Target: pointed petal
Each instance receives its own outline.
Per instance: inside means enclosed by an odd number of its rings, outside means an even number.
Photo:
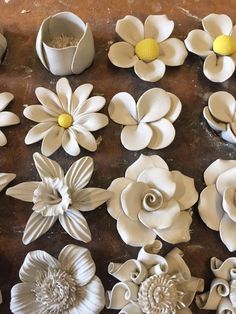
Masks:
[[[166,115],[165,114],[165,118],[169,120],[171,123],[175,122],[177,118],[178,118],[180,114],[182,109],[182,105],[178,97],[175,95],[171,93],[167,93],[169,96],[171,101],[171,105],[170,109]]]
[[[101,113],[85,113],[76,118],[74,125],[76,126],[77,124],[89,131],[96,131],[104,127],[109,123],[108,119],[106,115]]]
[[[123,18],[124,19],[119,19],[116,24],[116,31],[119,36],[125,41],[133,45],[144,39],[144,30],[143,23],[137,18],[133,16],[128,15]]]
[[[164,76],[166,67],[163,61],[157,59],[153,61],[152,62],[146,63],[141,60],[140,60],[134,65],[134,69],[137,76],[142,79],[142,80],[151,82],[155,82],[159,80]]]
[[[4,93],[0,93],[0,111],[4,110],[8,105],[14,98],[14,95],[8,92],[2,92]]]
[[[167,15],[149,15],[146,20],[144,25],[145,33],[145,38],[152,38],[156,40],[157,42],[161,42],[166,39],[170,36],[174,28],[174,23],[173,21],[168,19]]]
[[[61,105],[57,95],[51,91],[47,89],[42,87],[38,87],[35,91],[36,96],[39,101],[43,106],[45,111],[54,116],[58,116],[59,115],[63,112],[63,109]]]
[[[56,86],[56,91],[61,105],[65,112],[69,112],[70,113],[71,108],[72,92],[68,79],[64,78],[62,78],[58,80]]]
[[[230,143],[236,144],[236,135],[234,130],[234,133],[230,125],[231,124],[227,124],[226,130],[222,131],[221,136],[224,140],[229,142]]]
[[[161,43],[160,44],[160,48],[161,52],[159,58],[161,60],[168,66],[179,66],[183,64],[188,54],[184,44],[182,41],[176,38],[170,38]]]
[[[214,93],[209,97],[208,104],[209,109],[214,118],[218,120],[223,122],[228,123],[233,121],[236,110],[236,104],[235,99],[230,93],[223,91],[219,91]]]
[[[41,140],[45,137],[48,132],[50,132],[55,124],[54,122],[42,122],[44,123],[40,123],[32,127],[28,132],[25,138],[25,144],[28,145],[35,143]]]
[[[173,141],[175,137],[176,132],[174,127],[170,121],[164,118],[160,120],[149,124],[153,132],[152,137],[148,146],[149,148],[154,149],[161,149],[166,147],[170,145]]]
[[[231,20],[227,15],[223,14],[217,14],[211,13],[202,19],[202,24],[205,31],[209,33],[212,37],[213,38],[215,38],[220,35],[230,35],[233,25]]]
[[[56,122],[57,120],[57,118],[56,117],[51,115],[47,112],[44,109],[42,105],[30,105],[32,106],[28,106],[24,109],[23,113],[25,117],[35,122],[52,122],[50,121]]]
[[[77,133],[76,138],[79,145],[88,150],[89,151],[93,152],[97,150],[97,146],[98,146],[95,138],[92,133],[88,131],[82,127],[77,127],[73,129],[77,131]]]
[[[139,60],[137,56],[135,54],[134,48],[130,43],[124,42],[119,42],[112,44],[109,49],[108,56],[108,57],[112,64],[118,67],[123,68],[130,68],[134,66],[137,62]]]
[[[84,101],[83,103],[79,104],[77,108],[75,108],[74,112],[74,116],[76,117],[81,114],[85,114],[94,113],[100,110],[105,106],[105,102],[106,102],[105,98],[101,96],[93,96]]]
[[[236,223],[230,219],[227,213],[225,213],[220,223],[219,231],[222,242],[224,243],[230,252],[235,251],[236,249],[236,243],[235,239],[236,235]]]
[[[217,131],[217,132],[226,130],[226,124],[224,123],[219,122],[215,120],[213,116],[211,114],[207,106],[205,107],[204,107],[203,111],[203,115],[210,127],[215,131]]]
[[[33,156],[35,166],[41,179],[42,179],[45,177],[58,178],[63,179],[64,177],[64,173],[62,169],[59,164],[55,161],[48,158],[38,153],[34,153]]]
[[[126,126],[122,129],[121,136],[121,141],[124,147],[129,150],[134,151],[135,151],[143,149],[148,146],[152,136],[152,130],[147,123],[140,123],[136,126]]]
[[[64,133],[62,139],[62,146],[65,151],[70,155],[72,156],[76,156],[79,155],[80,151],[80,148],[77,141],[77,136],[74,130],[72,129],[66,129]]]
[[[30,181],[32,182],[27,182],[21,183],[12,187],[7,189],[6,194],[17,199],[28,202],[32,202],[35,189],[37,189],[38,186],[40,182]]]
[[[206,185],[208,185],[215,184],[220,174],[221,174],[227,170],[232,168],[236,167],[236,160],[226,160],[218,159],[211,163],[210,166],[205,170],[204,174],[204,178]]]
[[[72,102],[71,111],[72,113],[76,110],[80,108],[80,107],[86,99],[87,100],[93,89],[93,85],[88,83],[81,85],[78,87],[77,87],[72,96]]]
[[[19,122],[20,124],[20,120],[19,117],[15,114],[11,112],[5,111],[1,112],[0,113],[0,127],[4,127],[18,124]]]
[[[202,30],[198,29],[196,29],[189,32],[187,37],[184,42],[186,46],[189,51],[198,55],[202,57],[206,57],[212,53],[212,49],[213,41],[212,37],[206,32]]]
[[[230,188],[235,188],[236,169],[236,167],[229,169],[224,172],[221,174],[219,176],[216,182],[216,187],[218,191],[222,196],[225,190],[225,189]]]
[[[64,131],[64,129],[60,127],[55,125],[50,130],[45,136],[42,142],[42,146],[41,148],[42,154],[44,154],[46,156],[50,156],[60,148],[62,144],[62,138]]]
[[[7,139],[3,132],[0,130],[0,145],[1,147],[6,145],[7,143]]]
[[[16,175],[17,174],[9,173],[0,173],[0,192],[13,180],[15,179]]]

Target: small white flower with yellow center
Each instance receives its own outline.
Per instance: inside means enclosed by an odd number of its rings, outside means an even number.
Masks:
[[[197,29],[190,31],[185,41],[187,49],[205,59],[203,69],[205,76],[210,80],[214,82],[224,82],[232,76],[235,70],[236,54],[236,25],[233,26],[231,19],[226,14],[210,14],[202,19],[202,25],[204,30]]]
[[[174,22],[165,15],[152,15],[148,16],[144,24],[136,17],[128,15],[117,21],[116,28],[116,32],[124,41],[113,44],[109,50],[108,56],[111,62],[115,65],[122,68],[129,68],[134,67],[135,72],[141,79],[146,81],[155,82],[161,79],[165,73],[166,66],[178,66],[183,64],[187,56],[187,51],[182,41],[175,38],[168,38],[172,33],[174,26]]]
[[[76,157],[80,152],[80,146],[90,151],[96,151],[97,147],[97,143],[91,131],[95,131],[105,127],[108,123],[108,119],[106,115],[97,112],[105,106],[105,98],[101,96],[96,96],[88,98],[94,86],[90,84],[84,84],[78,87],[73,94],[67,78],[61,78],[56,85],[56,89],[57,95],[48,89],[42,87],[36,88],[36,95],[39,101],[43,105],[32,105],[25,108],[23,114],[29,119],[39,123],[31,129],[26,136],[25,141],[27,145],[43,140],[41,148],[42,153],[46,156],[51,156],[61,145],[68,154]]]

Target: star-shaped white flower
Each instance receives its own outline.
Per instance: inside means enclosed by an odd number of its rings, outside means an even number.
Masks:
[[[11,112],[7,111],[3,111],[13,99],[14,97],[14,95],[10,93],[6,92],[2,92],[4,93],[0,93],[0,127],[4,127],[18,124],[21,122],[20,121],[19,117],[15,114]],[[6,145],[7,141],[7,139],[3,132],[0,129],[0,146],[2,146]]]
[[[33,212],[29,219],[24,231],[23,239],[23,243],[27,244],[35,240],[48,231],[58,219],[60,223],[67,233],[76,239],[88,243],[91,239],[91,234],[89,228],[85,219],[81,212],[93,210],[109,199],[111,194],[110,192],[99,188],[84,188],[89,182],[93,172],[93,159],[89,157],[84,157],[74,162],[65,175],[58,163],[37,153],[33,155],[36,168],[42,181],[37,183],[36,181],[21,183],[8,189],[5,194],[21,200],[34,203]]]
[[[91,131],[95,131],[105,127],[108,123],[108,119],[106,115],[97,112],[105,106],[105,98],[100,96],[96,96],[88,98],[93,88],[92,84],[84,84],[78,87],[73,94],[67,78],[60,78],[56,85],[57,95],[48,89],[42,87],[36,88],[36,95],[39,101],[43,105],[32,105],[25,108],[23,114],[29,119],[39,123],[30,130],[26,136],[25,141],[27,145],[43,140],[41,148],[42,153],[46,156],[51,156],[61,145],[68,154],[76,157],[80,152],[79,145],[90,151],[96,151],[97,147],[97,143]]]

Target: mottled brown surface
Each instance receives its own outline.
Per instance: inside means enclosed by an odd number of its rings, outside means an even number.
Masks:
[[[85,82],[94,83],[94,92],[104,94],[108,104],[112,96],[120,91],[127,91],[137,99],[147,89],[157,86],[175,94],[181,99],[183,106],[182,114],[175,124],[177,135],[171,146],[157,152],[147,149],[141,152],[149,155],[157,153],[166,160],[171,169],[177,169],[190,176],[195,178],[199,193],[204,185],[202,175],[206,167],[217,158],[236,158],[236,148],[232,145],[228,144],[212,133],[203,119],[202,110],[210,93],[220,90],[226,90],[236,95],[235,75],[227,82],[223,84],[210,83],[202,74],[202,62],[197,56],[189,55],[184,65],[178,68],[168,68],[163,79],[156,83],[147,83],[136,77],[132,69],[120,69],[110,64],[107,55],[109,42],[118,40],[115,30],[116,19],[132,14],[143,20],[150,14],[166,14],[175,21],[174,36],[183,40],[190,30],[201,27],[200,19],[211,12],[228,14],[236,22],[235,0],[190,1],[180,0],[147,1],[129,0],[110,1],[48,0],[0,0],[1,21],[8,41],[8,50],[4,62],[0,68],[0,92],[9,91],[15,95],[15,99],[8,108],[20,116],[22,124],[3,129],[8,139],[8,145],[0,149],[0,172],[16,172],[17,177],[13,184],[39,178],[32,163],[32,154],[40,149],[41,142],[30,146],[24,145],[24,138],[33,123],[22,116],[23,104],[36,104],[34,89],[40,85],[54,90],[57,78],[46,71],[35,54],[35,40],[37,31],[43,19],[49,15],[61,11],[72,11],[91,24],[96,46],[96,57],[93,65],[81,75],[68,77],[73,89]],[[6,196],[5,191],[1,192],[0,211],[0,287],[3,293],[4,303],[0,307],[0,313],[9,314],[10,288],[19,281],[18,271],[27,252],[37,249],[44,249],[55,257],[66,244],[73,243],[85,246],[90,249],[97,266],[97,273],[107,290],[116,282],[106,272],[109,261],[121,262],[136,257],[138,249],[127,246],[122,242],[116,229],[116,221],[109,216],[105,206],[85,214],[93,235],[93,241],[86,245],[73,239],[63,231],[58,223],[45,235],[28,246],[22,244],[22,236],[25,225],[31,212],[32,205]],[[97,132],[96,136],[101,135],[103,139],[97,151],[91,154],[82,149],[81,156],[89,155],[93,157],[95,162],[95,171],[90,185],[107,188],[113,179],[123,175],[128,165],[138,158],[140,152],[130,152],[124,149],[120,142],[120,126],[110,121],[109,127]],[[224,259],[232,255],[221,242],[218,233],[208,229],[200,219],[196,205],[193,209],[192,239],[189,243],[177,245],[183,250],[193,275],[205,278],[207,288],[212,277],[209,267],[210,256],[215,256]],[[68,156],[62,149],[51,156],[67,169],[76,158]],[[166,252],[172,247],[165,244],[162,253]],[[193,306],[193,313],[207,313],[207,311],[199,311]],[[102,313],[114,313],[105,309]],[[30,10],[25,15],[22,10]]]

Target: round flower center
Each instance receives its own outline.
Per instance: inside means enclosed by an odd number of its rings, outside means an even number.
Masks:
[[[214,40],[213,44],[213,48],[214,52],[220,55],[226,55],[224,56],[231,55],[236,52],[236,41],[232,36],[226,35],[220,35]]]
[[[141,309],[143,313],[150,314],[157,314],[161,313],[172,314],[176,314],[177,310],[186,307],[182,301],[184,294],[183,292],[178,290],[177,286],[178,282],[178,276],[175,275],[171,276],[167,274],[162,275],[154,275],[146,279],[141,285],[139,289],[138,296],[138,302]]]
[[[145,210],[150,211],[154,211],[158,209],[162,206],[163,202],[163,197],[161,193],[156,189],[152,188],[154,189],[149,189],[144,192],[144,195],[142,201],[142,205]]]
[[[159,45],[158,44],[156,40],[149,38],[147,38],[137,43],[135,47],[135,52],[139,59],[143,60],[141,61],[149,62],[154,60],[158,58],[160,51]]]
[[[68,113],[65,113],[61,114],[58,118],[58,125],[66,129],[67,128],[68,128],[72,125],[73,121],[73,117],[69,114]]]
[[[76,298],[76,294],[77,286],[75,281],[73,277],[66,272],[60,269],[52,269],[50,268],[46,271],[40,272],[39,276],[36,281],[35,287],[32,291],[35,293],[36,301],[42,305],[45,313],[63,313],[73,306],[75,302]]]

